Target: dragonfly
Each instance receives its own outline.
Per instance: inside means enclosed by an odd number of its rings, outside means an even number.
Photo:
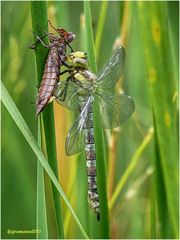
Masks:
[[[65,145],[66,154],[70,156],[85,150],[88,181],[88,200],[90,208],[94,211],[97,216],[97,220],[100,220],[100,206],[96,175],[96,147],[94,134],[93,117],[93,105],[95,101],[98,101],[99,109],[99,121],[104,129],[112,129],[117,127],[130,118],[135,109],[135,104],[133,100],[130,96],[123,94],[115,93],[115,86],[122,73],[125,59],[125,51],[123,47],[119,47],[114,52],[109,60],[96,76],[88,68],[88,60],[86,52],[75,52],[70,54],[67,61],[72,67],[66,71],[69,75],[66,80],[58,83],[54,93],[54,95],[58,103],[66,107],[71,110],[79,109],[80,113],[68,133]]]
[[[39,27],[45,34],[41,39],[37,34],[33,32],[33,35],[36,37],[37,41],[30,46],[31,49],[34,49],[37,43],[41,42],[41,43],[44,47],[49,49],[49,52],[47,57],[43,75],[41,83],[36,101],[36,116],[38,116],[44,109],[49,102],[51,102],[51,97],[57,83],[58,83],[60,75],[60,70],[62,65],[66,65],[66,45],[67,47],[68,45],[72,52],[73,50],[69,44],[71,42],[74,40],[75,36],[72,32],[69,32],[63,29],[58,28],[56,29],[49,20],[48,20],[51,27],[56,31],[58,35],[56,36],[55,36],[51,33],[49,33]],[[42,39],[46,36],[48,36],[50,43],[50,45],[46,45]]]

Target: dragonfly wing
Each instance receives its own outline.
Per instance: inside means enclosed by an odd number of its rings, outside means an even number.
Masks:
[[[53,95],[56,99],[57,102],[62,105],[71,110],[75,110],[78,109],[79,105],[78,96],[79,86],[75,83],[71,81],[60,81],[57,85]]]
[[[78,118],[73,125],[69,131],[66,139],[65,150],[66,148],[66,153],[69,157],[70,156],[79,152],[83,151],[85,148],[84,129],[84,127],[88,120],[88,111],[91,103],[91,99],[92,98],[88,97],[87,101],[86,101]]]
[[[133,100],[131,97],[124,94],[118,94],[113,96],[103,93],[103,94],[96,96],[98,98],[100,107],[100,114],[102,117],[102,119],[103,127],[108,129],[115,128],[122,124],[123,123],[131,116],[135,109],[135,105]]]
[[[125,57],[125,51],[123,47],[119,47],[121,48],[117,48],[113,53],[110,59],[107,63],[100,71],[97,76],[97,84],[100,89],[108,90],[109,89],[115,86],[121,75],[123,70]]]

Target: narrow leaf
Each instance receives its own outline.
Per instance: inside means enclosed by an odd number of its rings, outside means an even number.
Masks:
[[[154,134],[153,128],[150,128],[146,135],[141,144],[137,149],[134,154],[125,172],[117,185],[109,202],[109,207],[110,211],[112,209],[114,205],[116,200],[121,192],[126,183],[128,179],[131,175],[134,169],[137,165],[138,161],[140,158],[140,157],[150,142],[151,141]]]
[[[158,205],[158,212],[161,228],[161,237],[171,238],[174,237],[178,238],[178,161],[178,152],[177,129],[177,118],[176,103],[173,99],[174,94],[178,91],[174,77],[179,74],[173,74],[173,59],[172,52],[170,48],[170,34],[168,22],[167,2],[149,2],[148,7],[148,11],[146,11],[147,6],[144,1],[137,3],[139,20],[141,27],[142,34],[144,38],[144,51],[146,59],[146,68],[152,103],[154,123],[155,127],[156,161],[155,166],[158,170],[155,185],[157,186],[156,193],[156,197]],[[173,231],[173,236],[169,235],[164,236],[164,230],[168,225]],[[165,224],[164,218],[168,219],[168,224]],[[159,191],[160,188],[163,191]]]
[[[93,120],[94,124],[95,144],[96,148],[97,170],[97,181],[98,189],[100,200],[100,220],[98,223],[95,218],[92,222],[93,228],[92,233],[92,237],[97,238],[109,238],[109,232],[108,209],[107,196],[106,169],[106,156],[104,146],[104,136],[103,129],[98,126],[100,126],[99,121],[99,113],[98,109],[99,107],[97,102],[95,102],[93,108]],[[85,27],[86,25],[86,43],[89,61],[91,70],[95,73],[97,72],[96,60],[95,55],[95,50],[93,34],[92,25],[90,5],[90,1],[84,1]]]
[[[96,56],[97,60],[99,58],[100,46],[101,46],[102,36],[103,31],[105,22],[106,12],[107,14],[108,1],[102,1],[101,4],[100,14],[98,22],[97,31],[95,42]]]
[[[53,108],[52,104],[49,104],[43,112],[43,120],[44,128],[46,143],[46,148],[48,160],[51,167],[57,178],[58,178],[58,168],[56,152],[56,141],[55,136],[54,119],[54,115]],[[34,1],[32,2],[31,3],[31,8],[32,24],[33,32],[37,32],[37,26],[39,26],[45,30],[46,31],[48,31],[47,25],[48,21],[47,12],[47,6],[46,2],[38,2]],[[55,208],[55,213],[57,225],[58,235],[59,238],[64,238],[63,219],[61,207],[59,194],[53,183],[51,183],[53,195],[54,204]],[[46,58],[47,58],[47,49],[41,44],[39,44],[39,45],[35,52],[37,68],[38,84],[39,86],[41,83],[42,75],[44,70]],[[47,40],[46,43],[48,42]]]
[[[36,238],[39,239],[48,239],[48,230],[47,225],[46,206],[45,192],[44,181],[44,174],[43,167],[39,161],[37,163],[37,200],[36,207],[37,205],[36,214],[37,223],[36,221],[37,230],[40,230],[40,232],[37,232]],[[38,126],[38,145],[41,146],[41,141],[40,126]],[[40,125],[39,121],[38,120],[38,125]]]
[[[1,99],[4,105],[11,116],[20,130],[30,146],[36,155],[38,159],[51,179],[59,193],[60,193],[62,197],[70,211],[80,230],[85,238],[88,239],[88,237],[82,226],[73,209],[65,194],[56,177],[43,154],[31,132],[22,116],[19,111],[14,102],[7,91],[4,85],[1,80]]]

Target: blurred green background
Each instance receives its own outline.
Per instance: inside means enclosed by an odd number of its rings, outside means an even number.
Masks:
[[[124,124],[118,132],[114,131],[111,137],[107,131],[107,142],[109,143],[107,165],[108,194],[110,206],[109,216],[110,238],[178,238],[178,133],[178,81],[179,23],[179,2],[115,2],[111,1],[102,9],[103,1],[91,2],[92,23],[95,40],[99,30],[100,13],[104,10],[105,20],[101,39],[97,54],[98,71],[108,60],[115,45],[119,44],[125,46],[126,54],[125,67],[123,78],[118,82],[117,91],[123,91],[134,98],[136,108],[133,117]],[[35,234],[8,234],[8,229],[19,230],[27,230],[36,229],[36,171],[37,163],[35,155],[3,105],[2,106],[2,136],[1,140],[2,158],[2,206],[2,238],[15,239],[35,238]],[[37,137],[37,120],[35,116],[36,81],[34,52],[28,48],[32,44],[30,2],[5,2],[1,4],[1,17],[2,80],[35,137]],[[84,173],[76,156],[69,159],[65,156],[64,147],[65,138],[72,121],[69,111],[54,103],[58,162],[61,184],[78,216],[88,233],[88,223],[84,222],[83,207],[89,207],[81,201],[81,185],[86,183],[79,182]],[[76,38],[72,44],[73,50],[85,50],[83,45],[84,37],[83,2],[79,1],[54,2],[50,1],[48,5],[48,17],[55,26],[64,28],[76,34]],[[45,175],[47,213],[49,238],[57,238],[57,232],[55,224],[51,190],[49,178]],[[80,238],[81,236],[64,203],[63,204],[65,238]],[[118,184],[123,185],[113,203],[112,198],[116,191]],[[89,232],[89,236],[97,237],[95,229],[93,234]],[[97,51],[97,41],[95,46]]]

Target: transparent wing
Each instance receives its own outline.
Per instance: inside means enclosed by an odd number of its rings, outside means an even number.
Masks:
[[[91,99],[89,96],[85,103],[80,114],[80,115],[71,128],[68,133],[66,140],[65,148],[66,152],[67,155],[70,156],[77,153],[83,151],[81,150],[85,149],[84,129],[85,124],[87,124],[88,120],[88,111],[91,105]]]
[[[60,81],[57,85],[57,86],[53,94],[53,95],[56,99],[57,102],[62,105],[71,110],[75,110],[78,109],[79,105],[78,96],[78,92],[80,88],[77,84],[71,81]]]
[[[97,76],[97,84],[100,89],[103,89],[107,91],[109,89],[115,86],[121,75],[123,70],[125,57],[125,51],[123,47],[120,47],[115,50],[107,64],[101,69]]]
[[[100,112],[101,120],[103,124],[103,127],[108,129],[117,127],[123,123],[131,116],[135,109],[135,105],[133,100],[131,97],[124,94],[117,94],[113,96],[109,95],[105,93],[100,93],[102,94],[96,95],[96,98],[98,98],[100,107]]]

